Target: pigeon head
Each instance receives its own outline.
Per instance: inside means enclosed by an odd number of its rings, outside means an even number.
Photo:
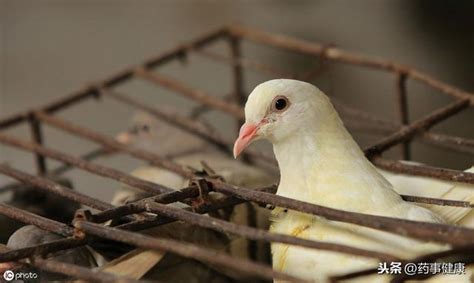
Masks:
[[[177,127],[165,121],[161,120],[146,112],[138,112],[133,116],[129,129],[118,134],[116,138],[119,142],[152,152],[159,155],[166,156],[172,156],[195,148],[204,146],[205,142],[191,133]],[[166,109],[155,107],[168,115],[173,115],[173,108],[168,106]]]
[[[298,132],[307,130],[309,124],[314,125],[316,128],[319,123],[323,124],[328,117],[332,117],[335,111],[327,96],[314,85],[301,81],[286,79],[278,79],[265,82],[257,86],[249,96],[245,108],[245,115],[246,119],[245,124],[241,127],[239,135],[234,145],[234,156],[236,157],[248,146],[254,141],[261,139],[266,139],[275,144],[289,138]]]
[[[149,114],[144,112],[138,112],[133,116],[130,127],[125,131],[122,132],[115,138],[119,141],[126,144],[135,144],[141,141],[155,140],[159,139],[160,127],[160,121]]]

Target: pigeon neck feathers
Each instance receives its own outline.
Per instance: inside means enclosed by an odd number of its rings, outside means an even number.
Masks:
[[[364,206],[382,207],[401,200],[399,195],[394,192],[392,187],[366,158],[362,151],[344,126],[334,109],[331,114],[323,121],[307,121],[305,127],[300,127],[288,138],[278,141],[273,141],[274,152],[279,164],[281,175],[280,183],[277,194],[280,195],[335,208],[357,211],[364,211],[368,208]]]

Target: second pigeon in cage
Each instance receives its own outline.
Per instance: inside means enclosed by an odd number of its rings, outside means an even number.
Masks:
[[[434,212],[403,200],[388,181],[376,170],[347,131],[326,95],[312,85],[301,81],[280,79],[266,82],[256,87],[249,97],[245,107],[246,120],[235,143],[233,155],[237,156],[250,144],[257,139],[267,139],[273,144],[274,152],[279,164],[281,177],[277,195],[308,202],[331,208],[360,213],[436,223],[440,223],[444,221]],[[316,240],[322,240],[380,252],[385,252],[407,259],[424,254],[447,249],[447,245],[425,242],[350,224],[337,222],[291,210],[277,209],[273,211],[271,231]],[[327,282],[331,276],[376,267],[378,261],[359,257],[326,251],[316,251],[303,248],[273,243],[272,248],[274,268],[305,279],[320,282]],[[452,275],[432,278],[441,282],[470,282],[471,272],[466,270],[466,274]],[[369,280],[372,282],[387,282],[388,277],[380,275]]]
[[[60,236],[41,229],[33,225],[27,225],[14,232],[9,239],[6,246],[11,249],[18,249],[25,248],[41,244],[53,242],[64,238]],[[43,256],[46,258],[55,260],[59,262],[73,264],[89,268],[93,268],[97,266],[93,253],[87,246],[82,246],[74,248],[60,251]],[[50,281],[63,280],[67,279],[67,276],[52,273],[34,269],[34,271],[42,281]],[[4,263],[3,269],[13,269],[16,265],[20,265],[14,263],[8,266],[8,263]],[[34,261],[33,256],[30,260]]]
[[[276,182],[276,177],[261,169],[235,160],[193,135],[166,123],[145,112],[140,112],[134,116],[131,129],[120,134],[117,139],[123,143],[150,151],[162,156],[167,156],[177,163],[199,170],[211,171],[231,184],[251,188],[262,187]],[[147,263],[134,267],[121,261],[110,264],[108,268],[119,265],[127,266],[127,276],[138,278],[147,272],[147,278],[152,279],[159,278],[165,282],[185,282],[191,280],[195,282],[225,282],[236,280],[244,280],[245,277],[229,270],[222,272],[213,271],[201,263],[188,259],[183,259],[173,255],[134,251],[124,260],[128,263],[142,259]],[[218,250],[227,251],[235,256],[244,257],[251,257],[250,253],[260,261],[268,261],[268,249],[267,245],[250,246],[250,242],[241,238],[224,236],[217,232],[184,223],[173,223],[152,229],[145,233],[170,237],[200,244]],[[139,167],[132,172],[134,176],[178,190],[188,185],[189,181],[174,173],[152,166]],[[247,224],[249,214],[255,214],[256,225],[262,228],[268,228],[268,210],[247,203],[236,207],[228,212],[231,221],[235,223]],[[115,195],[112,201],[113,205],[119,205],[148,196],[127,185]],[[217,193],[209,196],[219,198]],[[187,269],[185,273],[178,271]],[[207,127],[204,123],[200,125]],[[213,215],[218,217],[223,215]]]
[[[11,186],[12,194],[11,198],[6,202],[8,204],[45,217],[64,223],[68,223],[73,219],[75,211],[81,206],[77,203],[52,193],[43,191],[40,189],[30,185],[24,184],[15,184]],[[24,223],[14,220],[0,214],[0,243],[4,243],[6,244],[11,235],[18,229],[25,225]],[[60,184],[68,188],[73,188],[72,182],[64,178],[57,178],[56,181]]]

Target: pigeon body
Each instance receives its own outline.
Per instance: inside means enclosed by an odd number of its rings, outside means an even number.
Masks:
[[[407,195],[463,201],[474,203],[474,192],[473,194],[474,185],[470,184],[453,182],[436,179],[428,177],[399,174],[379,169],[379,172],[390,182],[397,193]],[[439,216],[447,223],[455,223],[462,226],[474,228],[474,211],[470,208],[466,208],[451,206],[443,206],[428,204],[418,204],[436,213]],[[410,165],[421,165],[420,163],[409,161],[400,161]],[[474,166],[463,172],[474,173]]]
[[[278,188],[277,195],[283,196],[332,208],[360,213],[436,223],[444,221],[432,211],[412,203],[405,202],[389,183],[370,162],[348,132],[326,95],[314,86],[300,81],[279,79],[266,82],[257,86],[248,98],[245,108],[246,120],[234,145],[235,157],[252,142],[259,139],[268,139],[273,145],[273,150],[279,165],[281,177]],[[368,228],[326,220],[325,218],[277,208],[273,212],[271,231],[314,240],[350,245],[355,247],[384,252],[403,258],[408,258],[448,248],[444,245],[423,242]],[[320,251],[280,244],[272,244],[273,265],[275,269],[306,279],[318,282],[326,282],[330,276],[377,266],[378,261],[365,258],[326,251]],[[370,282],[387,282],[388,278],[384,276],[374,276]]]
[[[30,212],[48,218],[64,223],[70,223],[74,216],[75,211],[80,208],[80,204],[53,193],[47,192],[27,184],[17,184],[11,187],[13,192],[11,198],[6,202],[10,205]],[[25,224],[2,215],[0,215],[0,243],[4,243],[6,244],[11,235]],[[73,189],[73,185],[69,180],[62,178],[57,178],[53,180],[66,187]]]

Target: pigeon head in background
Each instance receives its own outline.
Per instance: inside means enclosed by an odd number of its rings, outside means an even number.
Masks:
[[[146,112],[139,112],[133,116],[130,128],[126,131],[119,134],[116,138],[120,142],[130,145],[164,156],[174,156],[181,153],[204,147],[205,143],[200,139],[194,135],[176,127],[165,121],[163,121]]]

